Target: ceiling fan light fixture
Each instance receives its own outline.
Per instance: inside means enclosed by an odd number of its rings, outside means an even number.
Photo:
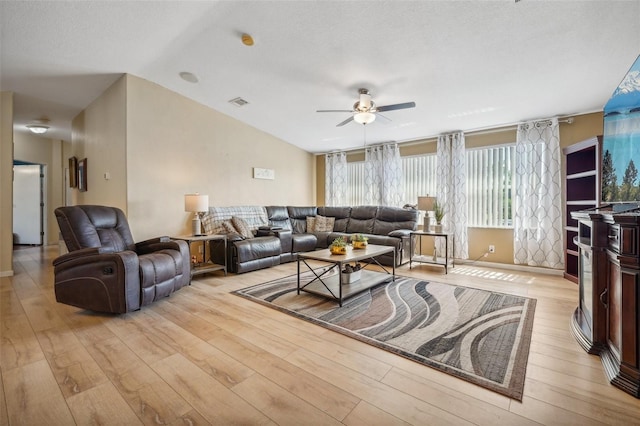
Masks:
[[[356,122],[364,125],[372,123],[376,118],[375,114],[370,112],[360,112],[355,114],[353,118]]]
[[[43,119],[33,120],[32,122],[33,124],[26,125],[26,128],[30,130],[32,133],[37,134],[43,134],[47,132],[49,128],[48,124],[49,120],[45,118],[41,118]]]
[[[403,109],[412,108],[416,107],[415,102],[408,102],[381,106],[377,106],[374,101],[373,101],[368,89],[361,88],[359,91],[359,96],[357,101],[353,104],[353,108],[350,110],[317,110],[317,112],[344,112],[353,113],[347,119],[337,124],[336,127],[340,127],[352,122],[353,121],[360,124],[366,125],[375,121],[378,114],[384,121],[391,121],[390,119],[378,113],[389,111],[393,111]]]
[[[26,127],[32,132],[36,134],[43,134],[47,132],[49,128],[49,126],[43,125],[27,125]]]

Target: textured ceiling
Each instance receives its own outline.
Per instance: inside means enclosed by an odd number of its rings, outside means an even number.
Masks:
[[[349,113],[316,113],[316,109],[350,109],[357,99],[357,88],[369,88],[377,105],[416,101],[415,109],[386,112],[390,122],[379,120],[366,126],[366,143],[410,141],[454,130],[472,130],[551,116],[600,111],[640,52],[640,1],[387,1],[146,1],[111,2],[99,1],[0,1],[0,89],[15,92],[14,118],[16,131],[26,131],[24,126],[43,115],[52,121],[48,137],[70,139],[71,119],[125,72],[145,78],[311,152],[324,152],[362,146],[365,136],[363,126],[353,122],[340,128],[335,125],[349,117]],[[198,84],[187,83],[178,76],[181,71],[190,71],[199,77]],[[243,31],[252,34],[256,44],[249,48],[239,41]],[[227,101],[240,96],[250,103],[239,109]]]

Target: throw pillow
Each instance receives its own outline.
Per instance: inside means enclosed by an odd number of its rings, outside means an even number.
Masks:
[[[306,232],[310,233],[314,233],[315,231],[315,222],[316,218],[313,216],[309,216],[307,217],[306,218]]]
[[[243,219],[234,215],[231,220],[232,224],[239,234],[248,239],[254,237],[254,236],[247,222]]]
[[[333,232],[334,225],[335,221],[335,217],[326,217],[318,215],[315,219],[315,223],[314,232]]]
[[[240,234],[231,221],[232,220],[226,220],[222,222],[222,225],[225,230],[227,234]]]
[[[206,213],[202,216],[201,221],[203,226],[206,234],[210,235],[215,233],[215,229],[214,220],[213,216],[209,213]]]

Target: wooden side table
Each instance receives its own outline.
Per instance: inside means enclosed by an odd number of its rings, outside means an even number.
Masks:
[[[202,262],[194,263],[189,259],[191,266],[191,276],[208,273],[220,270],[224,271],[225,277],[227,274],[227,236],[222,234],[212,234],[208,235],[197,236],[187,235],[172,237],[171,238],[178,240],[183,240],[188,242],[190,254],[191,252],[191,244],[198,242],[202,243]],[[207,256],[207,247],[211,241],[218,241],[219,243],[224,245],[224,264],[214,263],[211,259],[210,249],[208,257]]]
[[[453,255],[449,256],[449,239],[451,239],[451,252],[455,254],[455,240],[452,232],[433,232],[415,231],[410,233],[410,259],[409,263],[411,268],[413,262],[431,264],[443,266],[447,275],[449,264],[453,267],[455,266]],[[422,246],[421,242],[422,236],[440,237],[445,239],[445,250],[444,257],[440,256],[435,257],[426,255],[414,255],[416,245],[413,240],[418,239],[418,247]]]

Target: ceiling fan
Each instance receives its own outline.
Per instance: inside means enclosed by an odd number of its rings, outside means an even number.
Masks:
[[[388,121],[391,120],[380,114],[380,112],[390,111],[402,109],[413,108],[416,106],[415,102],[410,102],[381,106],[376,106],[372,100],[368,89],[360,88],[359,91],[359,100],[353,104],[353,110],[317,110],[317,112],[348,112],[352,113],[352,116],[338,124],[336,127],[342,126],[352,121],[365,125],[375,121],[376,117],[379,117]]]

